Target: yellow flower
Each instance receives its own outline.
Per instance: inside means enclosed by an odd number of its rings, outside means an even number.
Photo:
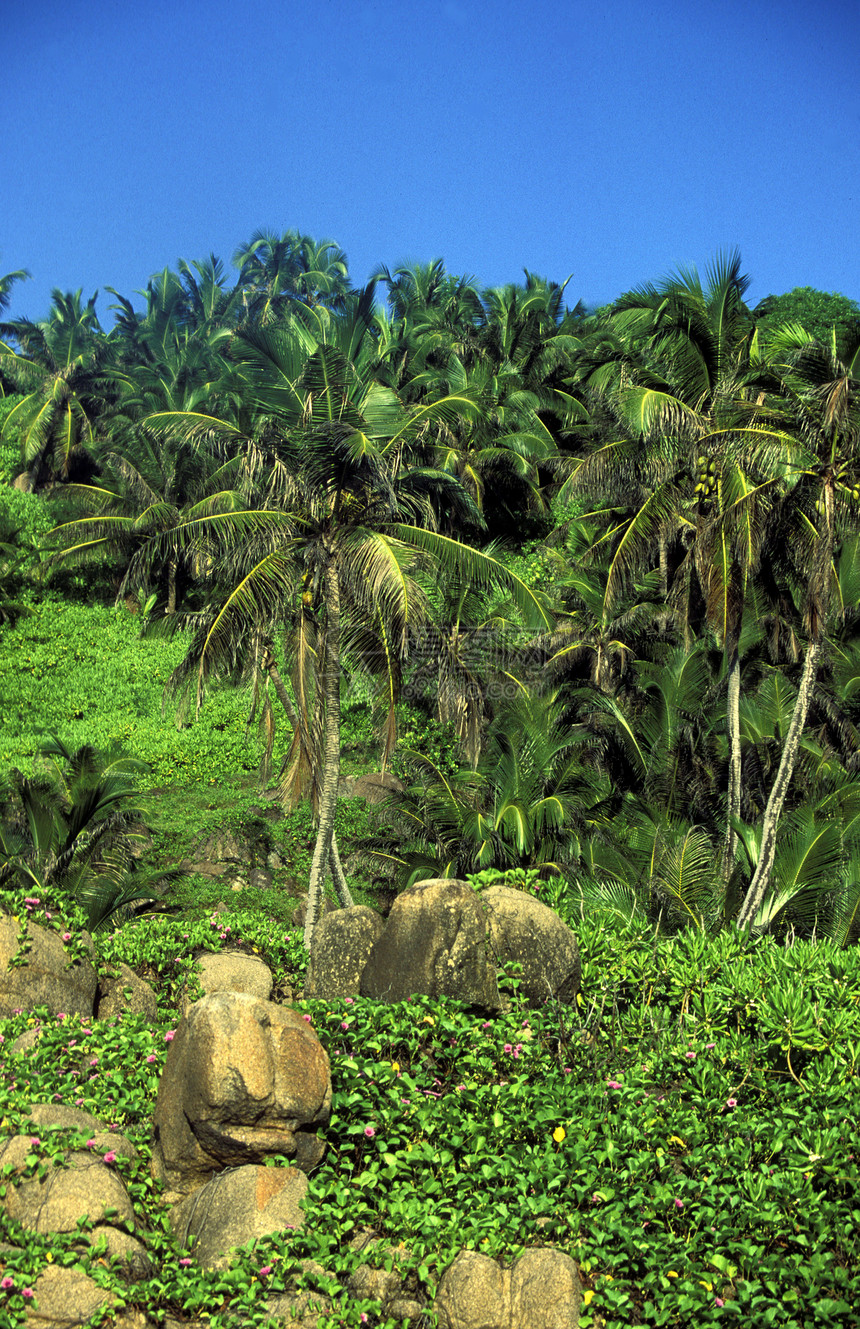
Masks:
[[[678,1272],[673,1270],[666,1271],[666,1278],[679,1278]]]
[[[588,1306],[594,1297],[595,1293],[593,1289],[588,1289],[583,1293],[582,1300],[582,1305],[586,1307]]]
[[[712,1292],[713,1290],[713,1283],[707,1281],[699,1280],[699,1285],[706,1289],[707,1291]]]
[[[435,1025],[435,1021],[434,1017],[428,1015],[423,1018],[422,1022],[431,1025]]]
[[[555,1142],[561,1144],[566,1137],[566,1132],[562,1126],[558,1126],[552,1133],[552,1137]]]
[[[391,1067],[396,1073],[400,1073],[400,1064],[396,1061],[391,1061]]]

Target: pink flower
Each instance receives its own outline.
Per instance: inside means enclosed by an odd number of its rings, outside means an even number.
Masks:
[[[716,1046],[714,1042],[710,1042],[705,1044],[705,1048],[708,1049],[712,1049]]]
[[[360,1317],[360,1323],[364,1324],[369,1322],[367,1314],[365,1312],[361,1312]]]
[[[112,1150],[107,1152],[104,1156],[104,1162],[109,1165],[115,1163],[117,1156],[115,1151]]]
[[[186,1257],[179,1260],[179,1265],[183,1267],[187,1267],[192,1264],[192,1260]]]
[[[503,1048],[504,1052],[510,1054],[513,1050],[511,1043],[506,1043]]]
[[[272,1271],[272,1266],[265,1265],[260,1268],[258,1272],[261,1277],[265,1277],[269,1275]]]
[[[154,1053],[147,1056],[146,1061],[149,1065],[150,1064],[154,1063],[157,1059]]]
[[[737,1101],[735,1098],[731,1097],[726,1100],[726,1107],[733,1108],[737,1106]]]
[[[342,1021],[340,1026],[343,1031],[347,1031],[349,1029],[349,1025],[347,1021]]]
[[[621,1083],[615,1080],[607,1080],[607,1086],[613,1089],[617,1089],[622,1087]]]
[[[173,1041],[177,1030],[168,1030],[164,1036],[164,1041],[169,1043]]]
[[[304,1022],[311,1023],[311,1016],[308,1014],[304,1014],[302,1018],[303,1018]]]
[[[27,1299],[32,1299],[34,1296],[34,1290],[30,1287],[22,1289],[22,1296]]]
[[[96,1139],[92,1138],[86,1141],[86,1147],[91,1149],[96,1147]]]
[[[371,1125],[369,1125],[364,1128],[364,1135],[368,1138],[372,1138],[376,1135],[375,1128]]]
[[[688,1059],[694,1059],[696,1054],[692,1051],[688,1051],[684,1056]]]
[[[30,1141],[31,1145],[35,1146],[41,1144],[41,1141],[39,1137],[33,1136],[35,1137],[30,1137]]]
[[[344,1004],[349,1005],[354,1004],[354,999],[350,998],[345,998],[344,1000]]]
[[[0,1287],[4,1290],[8,1290],[14,1286],[14,1282],[12,1278],[6,1275],[0,1282]]]
[[[725,1303],[723,1299],[719,1297],[715,1297],[714,1303],[716,1307],[723,1307]]]
[[[676,1197],[674,1201],[675,1207],[679,1210],[684,1207],[684,1202],[680,1198]]]
[[[62,940],[65,942],[70,942],[72,934],[68,931],[62,934]]]
[[[491,1027],[491,1022],[487,1021],[483,1021],[480,1027],[485,1030]]]
[[[455,1092],[460,1092],[465,1091],[466,1087],[465,1084],[459,1084],[455,1086]]]

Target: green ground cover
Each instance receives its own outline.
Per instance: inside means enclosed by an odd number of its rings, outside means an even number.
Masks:
[[[272,963],[278,985],[300,982],[304,958],[300,938],[257,913],[140,921],[101,941],[103,958],[130,961],[158,986],[162,1018],[154,1027],[131,1015],[108,1025],[22,1014],[4,1023],[0,1052],[0,1111],[4,1131],[27,1131],[29,1103],[52,1099],[84,1107],[128,1134],[142,1153],[139,1165],[115,1161],[130,1186],[139,1225],[156,1257],[156,1276],[136,1286],[75,1247],[72,1238],[24,1235],[4,1218],[3,1238],[21,1246],[9,1256],[3,1311],[11,1325],[24,1321],[24,1293],[47,1263],[80,1264],[125,1301],[153,1312],[205,1315],[214,1327],[264,1324],[263,1292],[283,1289],[304,1257],[318,1260],[336,1279],[320,1283],[341,1300],[328,1325],[386,1324],[376,1304],[343,1301],[342,1282],[358,1259],[348,1244],[359,1229],[371,1226],[396,1245],[428,1294],[457,1249],[470,1246],[506,1262],[528,1244],[556,1244],[580,1263],[586,1288],[585,1326],[724,1324],[814,1326],[854,1324],[860,1294],[857,1118],[860,1105],[860,967],[856,951],[838,951],[828,944],[750,942],[732,931],[710,940],[694,934],[655,943],[649,934],[578,921],[584,961],[581,1004],[571,1010],[522,1008],[509,976],[510,1010],[489,1018],[454,1003],[417,998],[392,1007],[360,999],[301,1003],[331,1058],[334,1094],[325,1159],[311,1179],[305,1227],[244,1250],[229,1273],[200,1272],[172,1240],[149,1169],[151,1114],[181,986],[194,948],[246,947]],[[35,1133],[30,1168],[41,1168],[64,1139]],[[38,1023],[43,1033],[35,1048],[22,1057],[9,1051],[16,1035]]]

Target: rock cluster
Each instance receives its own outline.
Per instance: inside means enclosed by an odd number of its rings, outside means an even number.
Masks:
[[[331,1101],[331,1082],[328,1058],[315,1033],[297,1012],[244,993],[223,990],[198,1000],[182,1020],[169,1049],[160,1084],[154,1119],[153,1173],[173,1195],[186,1195],[208,1182],[216,1171],[264,1162],[268,1156],[290,1156],[305,1173],[318,1164],[324,1148],[315,1131],[329,1120]]]
[[[199,974],[200,999],[189,993],[162,1072],[153,1124],[152,1173],[163,1185],[173,1231],[181,1245],[193,1242],[194,1260],[212,1269],[229,1265],[233,1249],[271,1233],[302,1226],[308,1174],[322,1159],[332,1091],[328,1058],[310,1024],[296,1010],[271,1002],[272,974],[257,957],[221,954],[204,958]],[[486,1009],[499,1009],[498,966],[513,960],[522,967],[521,992],[532,1003],[574,1000],[579,986],[579,957],[575,939],[551,911],[521,892],[496,887],[478,896],[465,882],[442,879],[422,883],[397,898],[387,923],[364,907],[330,913],[318,927],[305,992],[331,999],[357,993],[390,1003],[418,993],[455,997]],[[131,1280],[148,1277],[153,1270],[117,1160],[138,1157],[129,1140],[75,1107],[55,1103],[31,1105],[30,1122],[41,1134],[65,1131],[50,1164],[34,1172],[28,1164],[33,1138],[23,1134],[0,1141],[0,1174],[8,1178],[2,1203],[10,1218],[36,1233],[75,1233],[86,1216],[81,1242],[104,1240],[107,1254],[121,1262]],[[442,1277],[433,1307],[441,1329],[576,1329],[581,1292],[576,1266],[561,1251],[529,1250],[508,1270],[474,1251],[463,1251]],[[72,961],[58,934],[30,925],[26,955],[21,956],[18,923],[0,915],[0,1015],[38,1006],[103,1019],[130,1009],[156,1019],[155,994],[127,965],[97,975],[94,948]],[[117,1329],[151,1329],[148,1315],[123,1309],[80,1269],[48,1267],[35,1282],[27,1329],[82,1325],[101,1309],[111,1310]],[[391,1250],[368,1232],[352,1243],[361,1260],[347,1282],[350,1297],[379,1301],[383,1314],[403,1324],[420,1324],[426,1308],[414,1275],[398,1273]],[[329,1298],[298,1289],[265,1302],[270,1316],[312,1329],[333,1306]],[[16,1042],[22,1053],[39,1035],[35,1029]]]
[[[386,923],[363,906],[334,912],[321,919],[312,948],[305,994],[330,999],[356,994],[386,1002],[398,1002],[413,994],[456,998],[488,1010],[498,1010],[502,1004],[497,981],[499,967],[512,961],[521,967],[520,995],[535,1007],[551,1000],[574,1003],[580,984],[580,959],[575,936],[550,908],[525,892],[495,886],[478,895],[467,882],[442,877],[420,883],[397,896]]]

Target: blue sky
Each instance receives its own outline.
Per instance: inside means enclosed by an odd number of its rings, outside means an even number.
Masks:
[[[107,285],[130,297],[158,269],[215,252],[225,260],[260,227],[334,239],[347,251],[353,283],[363,284],[377,264],[443,257],[450,272],[472,274],[483,287],[521,279],[523,267],[559,281],[572,274],[568,294],[594,305],[686,263],[704,268],[719,250],[738,245],[752,282],[750,300],[806,284],[860,298],[860,79],[860,6],[855,1],[685,0],[495,0],[259,0],[245,7],[233,0],[8,0],[0,33],[5,123],[0,148],[0,273],[27,267],[34,279],[15,288],[9,316],[39,318],[47,314],[51,288],[101,290],[98,311],[109,323]]]

